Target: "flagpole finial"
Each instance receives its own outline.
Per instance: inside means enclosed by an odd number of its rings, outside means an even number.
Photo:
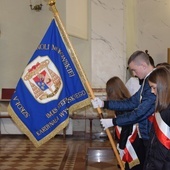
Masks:
[[[51,6],[55,5],[55,1],[54,0],[50,0],[49,3],[50,7]]]

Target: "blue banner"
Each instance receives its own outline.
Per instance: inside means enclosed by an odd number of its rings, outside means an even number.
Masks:
[[[69,53],[66,44],[63,39],[59,29],[54,19],[53,19],[48,29],[41,42],[28,63],[17,85],[16,90],[14,94],[11,99],[10,103],[8,107],[8,111],[11,116],[18,126],[30,139],[37,148],[53,137],[60,131],[68,125],[69,121],[69,112],[70,108],[80,108],[84,106],[89,105],[89,97],[85,86],[82,82],[78,71]]]

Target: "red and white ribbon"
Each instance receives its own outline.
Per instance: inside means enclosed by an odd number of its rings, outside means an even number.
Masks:
[[[132,144],[136,138],[137,134],[138,134],[137,130],[137,126],[135,125],[133,125],[133,129],[132,133],[128,138],[127,140],[125,149],[124,149],[122,153],[122,151],[119,147],[119,145],[117,145],[117,149],[119,150],[121,160],[124,162],[128,162],[130,167],[132,167],[140,163],[136,153],[132,145]],[[118,126],[115,127],[115,128],[118,139],[120,139],[120,135],[122,128]]]
[[[170,128],[163,120],[159,112],[157,112],[156,114],[155,112],[154,122],[153,120],[154,126],[154,127],[156,134],[157,137],[162,144],[163,145],[168,149],[170,149]]]

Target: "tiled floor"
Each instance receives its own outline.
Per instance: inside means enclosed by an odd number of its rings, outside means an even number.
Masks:
[[[28,138],[23,135],[0,135],[0,170],[100,170],[119,170],[117,167],[117,162],[111,148],[109,140],[107,138],[103,139],[98,138],[91,140],[88,138],[84,138],[77,136],[66,136],[66,140],[61,136],[57,136],[45,144],[38,148],[35,148]]]

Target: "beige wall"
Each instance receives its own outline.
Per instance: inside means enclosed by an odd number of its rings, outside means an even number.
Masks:
[[[104,1],[100,3],[96,0],[88,1],[88,40],[77,38],[70,36],[71,41],[84,70],[93,87],[105,87],[105,83],[109,77],[116,75],[126,81],[126,67],[127,59],[132,52],[136,50],[143,50],[148,49],[150,54],[154,59],[156,63],[167,61],[167,48],[169,48],[170,41],[169,37],[170,27],[170,0],[155,1],[153,0],[148,1],[134,0],[116,0]],[[17,0],[13,1],[9,0],[0,0],[0,28],[1,32],[0,39],[0,87],[14,88],[20,77],[22,72],[43,36],[51,20],[53,15],[46,2],[42,0],[43,6],[41,11],[37,12],[29,8],[30,1]],[[66,0],[58,0],[56,5],[64,25],[66,24]]]
[[[13,1],[9,0],[0,0],[0,28],[1,32],[0,39],[0,89],[5,87],[6,88],[15,88],[18,81],[25,67],[44,35],[53,17],[53,13],[49,9],[49,7],[45,1],[42,1],[43,5],[42,10],[38,12],[30,9],[30,0],[17,0]],[[90,80],[90,37],[88,37],[88,40],[80,39],[81,38],[70,37],[70,39],[79,59],[81,64],[85,71],[87,76]],[[66,16],[66,0],[61,0],[63,1],[58,1],[56,5],[63,23],[65,26]],[[90,29],[90,24],[89,22],[88,29]],[[34,1],[32,0],[33,5],[35,5]]]
[[[157,63],[167,61],[167,48],[170,48],[170,40],[169,36],[170,32],[170,0],[164,0],[159,1],[151,0],[145,1],[139,0],[88,0],[88,40],[79,39],[71,36],[70,39],[87,76],[91,83],[92,87],[99,87],[104,88],[106,82],[110,77],[115,75],[120,77],[124,81],[126,81],[126,67],[127,59],[132,52],[136,50],[149,50],[149,54],[154,58],[156,65]],[[52,13],[49,9],[48,5],[42,0],[43,4],[42,11],[38,12],[30,10],[30,0],[0,0],[0,28],[1,32],[0,39],[0,88],[4,87],[15,88],[16,84],[29,60],[43,36],[52,18]],[[64,24],[66,20],[66,0],[57,0],[57,7]],[[101,128],[99,120],[93,120],[93,131],[101,131]],[[82,129],[85,127],[81,120],[74,123],[77,129]],[[96,111],[92,110],[89,110],[84,112],[91,115]],[[89,125],[87,125],[87,131],[89,131]]]

